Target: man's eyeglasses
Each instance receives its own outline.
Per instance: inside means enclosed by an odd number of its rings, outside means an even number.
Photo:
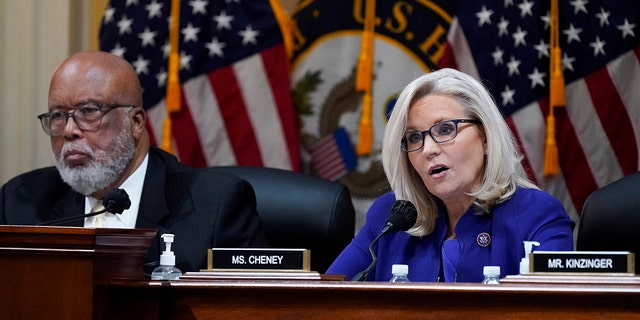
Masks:
[[[468,123],[481,124],[480,120],[468,119],[454,119],[440,122],[433,125],[428,130],[422,131],[417,130],[407,131],[404,135],[401,141],[401,149],[406,152],[412,152],[421,149],[424,145],[424,140],[426,135],[429,134],[432,139],[437,143],[443,143],[455,139],[458,133],[458,123]]]
[[[107,113],[115,108],[130,107],[135,107],[132,105],[113,104],[109,105],[93,103],[88,103],[75,108],[71,112],[53,111],[41,114],[37,116],[45,133],[50,136],[58,136],[62,134],[69,118],[72,118],[80,130],[89,132],[93,132],[98,130],[101,124],[102,117]]]

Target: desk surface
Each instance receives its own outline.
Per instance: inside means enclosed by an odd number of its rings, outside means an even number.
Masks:
[[[111,286],[114,308],[121,317],[133,316],[160,319],[285,319],[423,319],[427,318],[454,319],[640,319],[640,280],[636,277],[629,277],[621,280],[596,281],[592,283],[565,281],[561,283],[539,283],[516,280],[493,286],[466,283],[448,284],[424,283],[391,284],[387,283],[357,283],[345,281],[280,281],[258,280],[193,280],[168,282],[121,280],[112,281]],[[139,313],[132,311],[134,307],[141,308]]]

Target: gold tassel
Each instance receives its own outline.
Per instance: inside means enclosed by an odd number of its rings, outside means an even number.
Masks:
[[[293,55],[293,44],[291,20],[290,18],[281,6],[280,1],[276,0],[270,0],[269,2],[275,17],[280,27],[281,32],[286,53],[288,58],[291,59]]]
[[[370,155],[372,148],[373,133],[372,124],[372,75],[374,48],[375,32],[375,0],[366,0],[364,23],[364,30],[362,36],[361,45],[356,74],[355,89],[359,91],[364,91],[362,106],[362,112],[359,127],[359,136],[356,151],[356,155]]]
[[[558,0],[551,0],[551,7],[550,14],[551,18],[550,27],[550,77],[549,108],[549,113],[547,117],[547,126],[545,144],[545,150],[544,167],[543,172],[544,176],[553,176],[558,174],[559,170],[559,162],[558,149],[555,135],[556,129],[554,110],[557,107],[562,107],[566,105],[565,92],[564,93],[565,84],[562,71],[562,53],[559,44],[558,2]]]
[[[165,100],[167,114],[163,126],[163,138],[161,148],[168,152],[173,153],[173,149],[171,140],[172,136],[171,113],[180,111],[181,107],[181,90],[179,76],[180,59],[179,50],[180,13],[180,0],[172,0],[171,7],[171,21],[169,33],[170,52],[169,54],[167,88]]]

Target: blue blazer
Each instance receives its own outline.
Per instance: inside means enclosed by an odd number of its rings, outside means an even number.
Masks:
[[[409,268],[409,279],[414,282],[481,282],[483,278],[483,266],[492,265],[501,267],[501,276],[519,274],[519,262],[524,256],[523,241],[538,241],[541,245],[534,250],[561,251],[573,251],[573,239],[572,232],[574,225],[561,203],[549,194],[536,189],[518,188],[512,198],[496,206],[490,215],[480,215],[474,214],[473,206],[459,219],[455,229],[460,249],[460,255],[453,279],[442,279],[441,266],[442,245],[444,241],[447,228],[443,206],[439,207],[436,227],[433,233],[423,237],[413,237],[402,231],[382,236],[374,250],[379,258],[376,267],[369,275],[368,281],[390,281],[392,264],[407,264]],[[370,243],[379,233],[388,217],[395,198],[394,193],[388,193],[376,199],[368,211],[365,224],[353,240],[335,260],[326,273],[346,275],[349,279],[367,267],[372,261],[368,248]]]
[[[176,242],[171,246],[176,256],[176,265],[182,272],[197,271],[206,267],[207,250],[213,247],[267,247],[266,237],[260,230],[260,222],[256,210],[255,194],[249,183],[234,176],[205,169],[197,169],[179,163],[174,156],[152,146],[149,152],[149,159],[135,228],[157,229],[159,234],[172,233],[176,235]],[[84,214],[84,196],[76,192],[62,181],[55,166],[36,170],[17,176],[0,188],[0,224],[19,225],[36,225],[42,222],[77,215]],[[164,246],[159,235],[151,245],[146,258],[145,273],[159,265],[159,258]],[[66,224],[70,226],[83,227],[83,218]]]

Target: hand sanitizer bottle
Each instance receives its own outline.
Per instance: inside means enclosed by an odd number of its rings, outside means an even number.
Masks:
[[[393,278],[389,281],[392,283],[399,283],[410,282],[408,278],[408,265],[402,264],[393,264],[392,267],[392,272]]]
[[[528,274],[530,270],[530,267],[529,256],[532,251],[532,248],[535,244],[535,246],[539,246],[540,244],[539,242],[533,241],[523,241],[524,247],[524,257],[521,259],[519,267],[519,273],[522,274]]]
[[[171,249],[171,243],[173,243],[175,235],[173,234],[164,234],[160,237],[165,241],[165,251],[161,254],[160,259],[160,266],[154,269],[151,275],[151,280],[178,280],[182,273],[179,269],[175,267],[175,256]]]

